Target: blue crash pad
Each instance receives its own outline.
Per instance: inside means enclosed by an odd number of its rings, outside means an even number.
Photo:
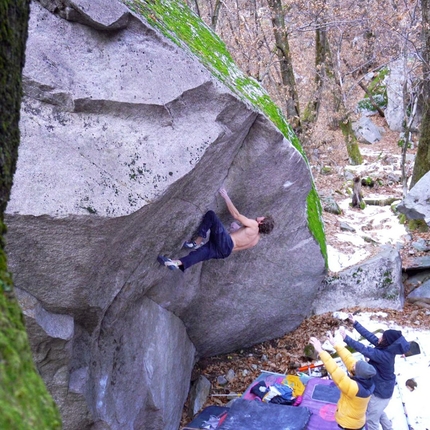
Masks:
[[[310,411],[304,407],[295,407],[293,406],[264,403],[258,400],[252,400],[236,399],[232,404],[225,420],[217,430],[260,430],[264,429],[277,430],[305,430],[310,417]]]

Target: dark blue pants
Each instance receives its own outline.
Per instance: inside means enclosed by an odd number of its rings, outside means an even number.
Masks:
[[[210,230],[210,239],[203,246],[194,251],[190,252],[187,256],[180,259],[182,263],[181,269],[184,270],[195,264],[212,259],[223,259],[229,256],[233,249],[233,242],[229,234],[222,223],[213,211],[209,210],[204,216],[197,232],[198,236],[206,239],[208,230]]]

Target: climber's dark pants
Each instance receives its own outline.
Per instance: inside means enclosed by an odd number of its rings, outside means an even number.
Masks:
[[[206,239],[208,230],[210,230],[210,238],[204,245],[196,250],[189,253],[186,257],[180,258],[182,263],[181,270],[185,270],[194,264],[212,259],[223,259],[229,256],[233,249],[233,242],[229,234],[222,223],[213,211],[209,210],[204,216],[197,232],[198,236]]]

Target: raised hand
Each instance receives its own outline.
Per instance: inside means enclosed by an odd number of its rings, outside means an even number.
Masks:
[[[311,337],[310,340],[310,342],[318,353],[323,351],[321,344],[321,343],[317,338],[313,337]]]
[[[336,342],[331,332],[329,332],[331,331],[327,332],[327,336],[329,341],[332,346],[333,346],[337,343]]]
[[[222,186],[219,190],[219,192],[224,199],[228,198],[228,195],[226,189],[223,187]]]

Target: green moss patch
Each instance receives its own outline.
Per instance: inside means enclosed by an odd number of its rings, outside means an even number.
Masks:
[[[0,429],[29,430],[48,430],[61,429],[61,420],[57,408],[35,366],[30,348],[21,310],[12,292],[12,279],[6,268],[6,255],[2,249],[0,255],[0,385]]]

